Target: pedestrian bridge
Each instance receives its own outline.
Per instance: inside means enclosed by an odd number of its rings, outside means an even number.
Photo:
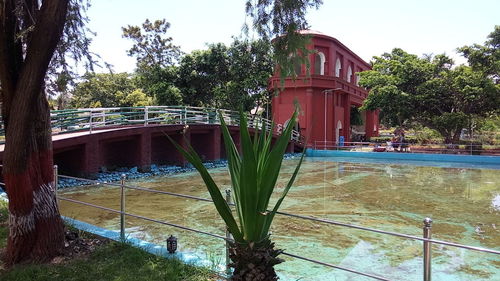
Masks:
[[[221,132],[219,112],[228,126],[236,145],[239,146],[239,113],[234,111],[195,107],[171,106],[147,106],[145,107],[111,108],[96,108],[61,110],[51,112],[53,138],[54,164],[58,165],[61,173],[67,175],[92,177],[102,170],[111,170],[118,167],[129,167],[136,166],[142,170],[147,171],[152,164],[185,164],[184,159],[166,137],[168,135],[183,146],[190,144],[199,154],[206,161],[225,158],[224,143]],[[263,126],[271,127],[271,120],[249,115],[248,120],[251,133]],[[298,132],[294,131],[288,148],[289,153],[303,148],[303,143]],[[272,131],[275,138],[280,134],[283,128],[282,124],[277,124]],[[4,145],[0,145],[0,162],[3,157]]]

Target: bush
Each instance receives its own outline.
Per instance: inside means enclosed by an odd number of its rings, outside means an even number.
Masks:
[[[385,143],[393,140],[391,136],[383,136],[381,137],[371,137],[370,140],[371,142],[380,143]],[[406,143],[412,144],[416,144],[418,141],[416,137],[414,136],[405,136]]]
[[[423,144],[437,143],[441,143],[443,139],[441,135],[435,130],[425,127],[421,127],[414,129],[414,136],[416,140],[416,143]]]

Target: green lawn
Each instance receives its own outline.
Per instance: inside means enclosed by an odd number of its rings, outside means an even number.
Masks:
[[[111,242],[99,248],[88,257],[73,260],[63,264],[52,264],[30,265],[17,266],[8,271],[4,269],[0,265],[0,280],[5,281],[31,281],[40,280],[54,281],[89,280],[96,281],[100,280],[105,281],[111,280],[115,281],[158,280],[186,281],[190,280],[194,281],[217,280],[213,273],[207,269],[187,265],[177,260],[161,258],[150,254],[122,243]],[[0,248],[5,247],[7,235],[7,216],[6,203],[0,201]]]

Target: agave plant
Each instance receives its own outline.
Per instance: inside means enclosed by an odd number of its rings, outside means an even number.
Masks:
[[[303,153],[295,170],[274,206],[270,209],[270,199],[276,185],[284,154],[290,138],[297,116],[296,110],[278,140],[272,146],[272,128],[267,133],[265,126],[256,131],[252,139],[248,130],[247,120],[244,114],[240,111],[240,126],[241,156],[235,145],[223,117],[220,115],[221,124],[232,185],[233,197],[236,207],[237,220],[233,215],[230,207],[224,199],[217,185],[202,163],[201,159],[192,147],[188,145],[186,150],[171,140],[184,157],[197,169],[204,181],[217,210],[235,240],[230,245],[230,258],[232,262],[230,266],[234,268],[231,280],[277,280],[278,278],[273,266],[284,261],[277,256],[283,251],[274,248],[274,243],[271,242],[269,231],[275,215],[292,185],[300,168],[304,155]]]

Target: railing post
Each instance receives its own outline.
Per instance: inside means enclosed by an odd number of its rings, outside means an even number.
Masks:
[[[145,106],[144,113],[144,126],[147,126],[148,124],[149,115],[148,112],[148,106]]]
[[[226,274],[229,276],[231,272],[230,265],[229,267],[230,261],[230,242],[229,242],[232,238],[230,233],[228,229],[226,227]],[[226,189],[226,201],[229,206],[230,206],[231,202],[231,191],[230,189]]]
[[[121,177],[120,196],[121,201],[120,202],[120,238],[123,242],[125,239],[125,185],[126,175],[122,173]]]
[[[423,280],[426,281],[431,281],[431,258],[432,260],[431,253],[431,242],[425,241],[423,243],[423,258],[424,276]],[[425,218],[423,222],[424,223],[423,232],[423,238],[431,239],[432,233],[432,219],[430,218]]]
[[[92,126],[93,112],[94,111],[90,110],[89,123],[89,132],[91,135],[92,131]]]
[[[57,192],[58,186],[58,166],[56,165],[53,166],[54,180],[54,191],[56,198],[56,202],[58,202]]]

